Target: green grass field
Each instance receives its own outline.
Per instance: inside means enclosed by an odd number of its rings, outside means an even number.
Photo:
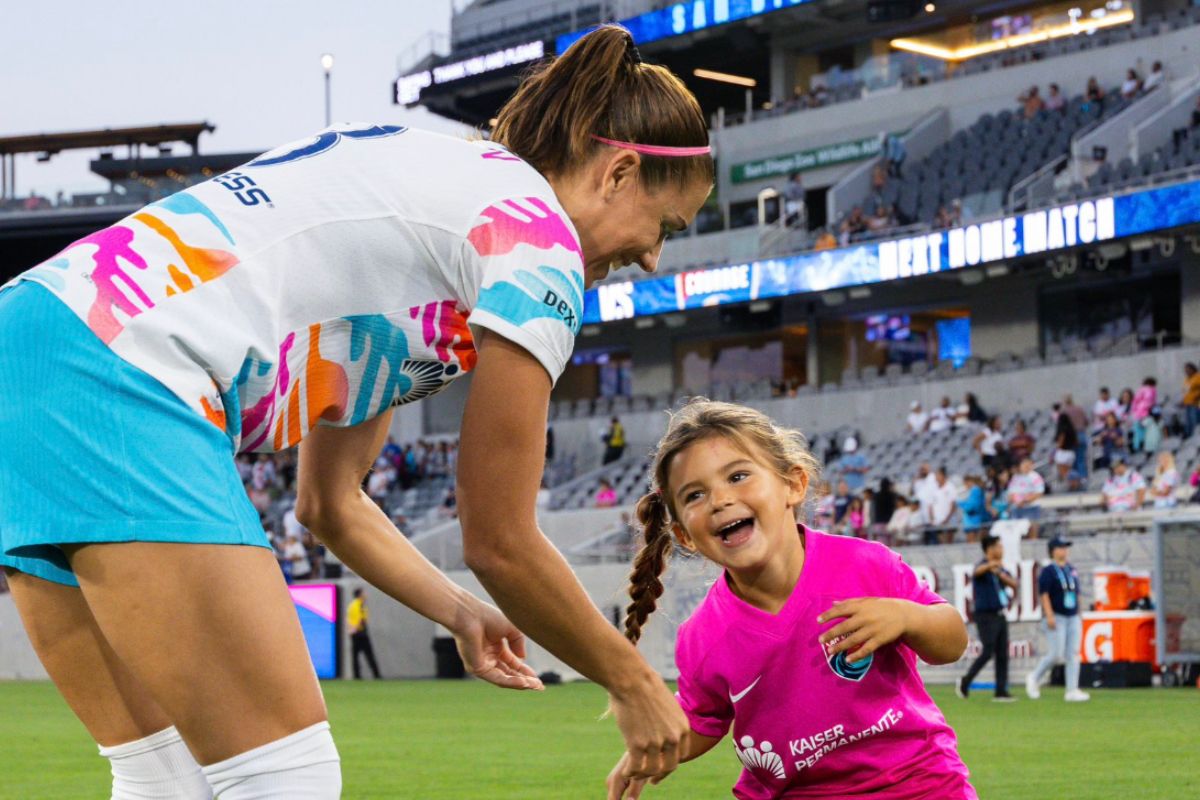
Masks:
[[[621,751],[614,722],[597,720],[606,700],[593,684],[556,686],[541,694],[504,692],[478,683],[432,682],[326,683],[325,690],[343,765],[345,798],[421,798],[559,800],[603,797],[603,779]],[[1046,689],[1041,701],[994,704],[985,693],[965,702],[954,697],[949,687],[934,687],[933,694],[959,735],[961,750],[982,799],[1069,797],[1073,800],[1192,800],[1200,796],[1200,692],[1193,689],[1100,690],[1088,704],[1063,704],[1060,690]],[[0,683],[0,796],[6,800],[107,798],[107,764],[49,683]],[[645,792],[646,798],[726,798],[740,767],[731,747],[724,743],[706,757],[684,766],[664,783]]]

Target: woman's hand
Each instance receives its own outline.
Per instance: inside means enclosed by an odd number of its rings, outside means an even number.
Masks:
[[[902,637],[907,632],[911,602],[894,598],[867,597],[839,602],[818,617],[818,622],[822,624],[835,618],[845,618],[842,622],[820,635],[819,640],[823,646],[837,640],[828,650],[830,656],[843,652],[849,652],[846,661],[851,663],[864,659],[876,651]]]
[[[675,698],[657,674],[647,669],[646,673],[627,686],[611,691],[611,705],[614,717],[625,741],[628,753],[623,774],[628,778],[661,780],[677,768],[689,729],[687,719]]]
[[[533,670],[521,660],[525,657],[524,635],[497,609],[488,603],[476,600],[463,615],[453,632],[459,653],[467,670],[476,677],[504,688],[542,690],[544,686]]]
[[[631,755],[626,751],[609,774],[606,781],[607,793],[606,800],[638,800],[647,781],[643,779],[629,777]]]

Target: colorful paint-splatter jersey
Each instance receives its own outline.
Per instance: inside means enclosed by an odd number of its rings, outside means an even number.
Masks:
[[[237,169],[152,204],[112,226],[84,238],[16,279],[35,281],[53,291],[119,356],[150,374],[228,434],[240,451],[269,451],[293,446],[316,425],[350,426],[372,418],[388,408],[428,396],[471,369],[476,359],[472,328],[487,328],[526,348],[556,381],[569,358],[580,323],[584,290],[582,257],[577,235],[548,183],[533,168],[500,147],[395,126],[337,125],[310,139],[275,149]]]

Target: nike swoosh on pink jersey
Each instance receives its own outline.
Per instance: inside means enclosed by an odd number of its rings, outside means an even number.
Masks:
[[[751,691],[761,679],[761,674],[759,677],[742,691],[735,694],[730,691],[730,701],[735,704],[740,701],[743,697]]]

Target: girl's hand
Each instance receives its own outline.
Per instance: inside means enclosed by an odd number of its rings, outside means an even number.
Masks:
[[[543,690],[544,686],[533,670],[521,660],[525,657],[524,636],[499,610],[487,603],[476,600],[454,632],[458,651],[467,670],[476,677],[503,688]]]
[[[626,751],[609,774],[606,781],[607,791],[606,800],[638,800],[646,783],[645,779],[641,779],[628,777],[631,760],[630,754]]]
[[[839,618],[845,618],[842,622],[822,634],[818,640],[824,645],[842,637],[829,650],[830,655],[848,651],[847,662],[855,662],[865,658],[881,648],[901,638],[907,631],[911,602],[894,598],[867,597],[838,602],[818,617],[818,622],[822,623]]]

